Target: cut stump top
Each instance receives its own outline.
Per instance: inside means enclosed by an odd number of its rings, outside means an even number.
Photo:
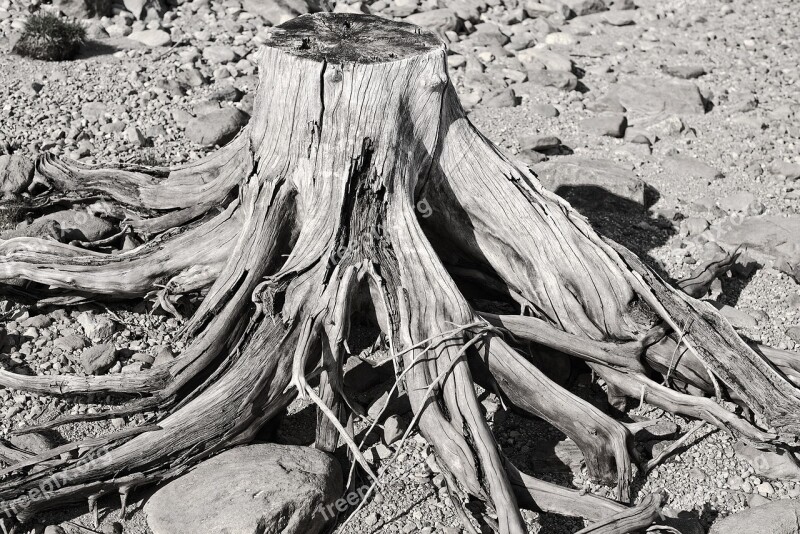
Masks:
[[[379,63],[395,61],[444,49],[444,45],[435,34],[408,23],[398,22],[370,15],[320,13],[299,16],[276,27],[265,44],[269,47],[279,49],[296,56],[332,63]]]

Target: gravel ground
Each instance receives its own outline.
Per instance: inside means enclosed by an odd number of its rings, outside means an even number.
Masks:
[[[778,161],[800,163],[799,47],[800,13],[792,1],[636,0],[637,9],[624,12],[630,25],[614,26],[594,14],[551,25],[551,48],[574,62],[575,71],[581,74],[578,91],[566,91],[529,82],[517,56],[488,37],[475,56],[450,55],[451,74],[474,123],[496,144],[525,160],[524,136],[557,136],[564,152],[595,159],[610,160],[633,172],[648,185],[655,200],[645,212],[592,204],[584,212],[601,231],[634,250],[667,276],[680,279],[704,258],[708,248],[682,231],[683,221],[696,217],[716,223],[728,216],[714,203],[745,191],[755,196],[757,212],[779,215],[800,214],[800,195],[782,175],[771,172]],[[88,163],[122,160],[172,164],[201,158],[208,150],[186,139],[187,114],[200,114],[217,104],[250,112],[256,80],[255,53],[268,28],[261,19],[243,14],[238,1],[186,3],[149,26],[164,28],[180,46],[152,48],[124,37],[103,38],[72,62],[43,63],[0,52],[0,138],[25,154],[46,151],[78,158]],[[769,499],[798,498],[800,484],[757,477],[751,464],[734,452],[734,438],[706,426],[681,452],[636,481],[637,499],[659,487],[669,492],[666,515],[696,518],[705,529],[717,518]],[[88,307],[50,313],[51,325],[30,325],[20,303],[3,301],[7,333],[26,337],[0,354],[2,365],[18,372],[53,374],[81,371],[72,351],[55,348],[55,340],[84,332],[76,317],[87,310],[117,325],[107,340],[119,350],[116,371],[127,365],[146,365],[166,348],[177,354],[183,347],[172,338],[180,322],[139,309]],[[597,116],[597,102],[619,83],[633,76],[668,81],[665,67],[700,66],[705,73],[693,81],[713,107],[706,114],[683,116],[652,144],[599,135],[582,121]],[[424,440],[413,435],[386,472],[385,489],[356,515],[341,533],[404,532],[460,532],[459,521],[447,497],[441,476],[432,470]],[[783,349],[797,349],[786,328],[798,325],[799,284],[776,269],[762,268],[748,275],[723,279],[717,300],[746,314],[742,330],[749,338]],[[546,424],[500,411],[493,424],[505,453],[543,478],[604,495],[611,491],[588,480],[584,468],[538,471],[532,454],[564,438]],[[60,414],[99,410],[120,399],[58,399],[0,389],[0,433]],[[313,416],[309,407],[295,402],[278,433],[280,439],[291,443],[309,443],[308,426]],[[72,440],[144,422],[147,416],[103,423],[71,425],[61,428],[55,441]],[[581,520],[526,512],[530,532],[575,532],[584,526]],[[18,3],[0,0],[0,48],[6,50],[24,15]],[[696,423],[630,401],[627,417],[654,419],[675,425],[681,434]],[[520,34],[513,8],[490,1],[482,19]],[[692,156],[718,172],[694,177],[673,170],[668,162],[677,155]],[[91,521],[83,506],[37,518],[40,524],[67,521],[90,527]],[[125,525],[125,532],[148,533],[139,499]],[[583,395],[603,404],[602,387],[583,378],[574,387]],[[222,63],[203,51],[211,43],[232,49],[237,60]],[[512,86],[519,105],[497,107],[495,91]],[[105,528],[118,518],[117,503],[103,500],[102,524]],[[368,454],[380,464],[394,449],[378,442]],[[130,20],[120,15],[100,23],[107,27],[129,26]],[[481,41],[474,35],[450,47],[459,52]],[[645,456],[670,442],[639,444]],[[71,523],[62,523],[67,532],[87,532]],[[174,83],[199,78],[206,82],[196,86]],[[230,85],[240,89],[244,97],[231,96]],[[133,22],[133,30],[144,28],[144,23]]]

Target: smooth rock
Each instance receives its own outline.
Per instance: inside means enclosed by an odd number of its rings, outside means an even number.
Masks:
[[[644,207],[645,183],[632,172],[621,167],[612,161],[569,156],[560,158],[556,161],[540,163],[534,166],[534,170],[544,186],[571,201],[576,200],[591,207],[606,208],[602,203],[609,201],[622,200],[635,203]],[[598,189],[610,194],[596,195]]]
[[[580,124],[581,128],[592,134],[617,138],[623,138],[627,124],[627,120],[624,115],[616,113],[605,113],[582,120]]]
[[[788,162],[781,160],[772,163],[769,167],[771,173],[785,176],[786,179],[794,181],[800,179],[800,164]]]
[[[342,474],[338,463],[332,456],[312,448],[271,444],[256,444],[237,447],[206,460],[191,471],[161,487],[148,500],[144,507],[148,525],[155,534],[197,534],[201,533],[262,534],[318,534],[326,524],[324,508],[341,495],[343,488]]]
[[[674,156],[669,156],[664,159],[664,166],[666,170],[681,178],[692,178],[710,181],[721,178],[724,176],[721,172],[707,164],[691,156],[676,155]]]
[[[243,10],[261,17],[273,26],[281,24],[298,16],[309,12],[309,6],[305,0],[243,0],[241,5]]]
[[[460,22],[458,17],[451,9],[445,8],[440,8],[421,12],[409,16],[404,19],[405,21],[444,36],[447,31],[456,31],[459,27]]]
[[[72,334],[70,335],[64,336],[57,339],[53,342],[53,347],[69,352],[75,351],[86,347],[87,341],[83,335],[77,334]]]
[[[668,65],[663,68],[664,72],[675,77],[685,79],[692,79],[700,77],[706,74],[705,68],[699,65]]]
[[[791,453],[784,451],[779,451],[775,452],[764,450],[760,450],[742,441],[738,441],[734,446],[735,453],[740,457],[748,461],[752,466],[756,475],[772,479],[800,481],[800,466],[797,460]]]
[[[158,47],[170,45],[172,42],[170,34],[162,30],[153,29],[155,30],[147,30],[135,31],[128,35],[128,38],[141,43],[149,47]]]
[[[95,215],[90,210],[66,210],[45,215],[40,217],[30,224],[22,223],[14,230],[3,232],[0,236],[6,239],[12,237],[36,237],[51,236],[62,242],[69,242],[74,240],[83,241],[94,241],[111,235],[114,231],[113,223]]]
[[[498,108],[513,107],[517,105],[517,98],[513,89],[507,88],[500,91],[490,96],[484,100],[484,105],[489,108]]]
[[[210,45],[203,49],[203,58],[212,63],[219,63],[219,64],[231,62],[236,60],[237,56],[233,49],[229,46],[223,45]]]
[[[798,517],[800,517],[800,501],[787,499],[765,504],[736,513],[715,522],[710,529],[709,534],[796,534],[800,533]]]
[[[800,249],[800,215],[791,215],[786,217],[777,215],[764,215],[756,217],[747,217],[723,226],[724,231],[719,233],[716,241],[734,248],[740,245],[747,245],[749,253],[754,255],[755,259],[759,261],[770,261],[782,256],[791,256]]]
[[[31,453],[36,454],[42,453],[51,450],[57,446],[56,442],[47,435],[39,432],[31,432],[26,434],[14,435],[9,435],[8,440],[11,444],[18,448]]]
[[[738,309],[726,304],[721,307],[719,311],[731,324],[733,326],[737,328],[755,328],[758,324],[757,320],[746,312]]]
[[[545,66],[547,70],[556,71],[571,72],[573,67],[573,63],[571,59],[559,53],[546,49],[533,47],[517,52],[517,59],[524,65],[528,65],[532,63],[538,62]]]
[[[93,346],[85,349],[81,355],[81,365],[87,374],[102,374],[113,366],[116,362],[116,350],[113,345],[108,343]]]
[[[224,145],[234,138],[249,120],[249,115],[236,108],[223,108],[196,118],[189,122],[186,128],[186,137],[191,141],[205,146]]]
[[[34,171],[34,161],[30,158],[14,154],[16,155],[0,155],[0,196],[9,199],[26,190],[33,177]]]
[[[608,96],[615,99],[628,111],[638,115],[675,114],[705,114],[705,106],[702,96],[697,86],[692,82],[645,78],[632,78],[618,84],[611,88]]]
[[[561,144],[561,140],[557,137],[550,135],[543,136],[536,134],[523,134],[518,137],[520,148],[524,150],[525,149],[539,151],[546,151],[558,148]]]
[[[571,91],[577,89],[578,80],[576,75],[570,72],[544,69],[528,69],[528,77],[529,81],[536,85],[547,87],[552,87],[566,91]]]

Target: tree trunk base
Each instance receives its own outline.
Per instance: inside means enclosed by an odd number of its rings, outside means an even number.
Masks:
[[[341,380],[351,316],[358,301],[368,301],[389,344],[398,379],[408,394],[420,432],[430,444],[458,509],[468,502],[481,504],[475,519],[500,533],[523,533],[526,529],[519,507],[578,514],[598,522],[582,532],[612,533],[642,530],[656,518],[662,495],[648,496],[636,508],[549,485],[519,472],[504,456],[480,410],[473,379],[492,384],[510,403],[553,424],[580,445],[592,477],[615,486],[617,500],[628,503],[633,472],[629,429],[556,384],[512,346],[518,337],[587,361],[613,391],[710,422],[766,446],[794,446],[800,425],[799,392],[784,372],[743,342],[713,308],[665,284],[624,248],[604,240],[566,202],[543,189],[529,170],[507,158],[469,123],[447,75],[444,45],[432,34],[410,25],[366,16],[319,14],[303,16],[275,28],[260,61],[261,78],[251,123],[234,141],[203,161],[172,169],[133,166],[91,167],[45,155],[37,162],[37,177],[49,190],[33,200],[38,209],[65,202],[78,205],[101,200],[128,221],[125,229],[146,243],[130,252],[107,256],[80,246],[19,237],[0,243],[0,280],[24,279],[78,294],[149,298],[174,313],[174,296],[206,288],[206,297],[185,328],[189,348],[171,364],[129,375],[48,379],[0,373],[0,384],[52,394],[111,392],[140,393],[142,398],[101,418],[157,409],[158,425],[69,446],[70,457],[44,453],[9,467],[0,486],[0,510],[23,521],[44,508],[85,498],[95,511],[98,497],[118,491],[124,503],[132,488],[173,478],[219,450],[247,442],[296,395],[307,396],[309,375],[320,376],[317,447],[334,450],[352,417],[359,417]],[[478,276],[483,288],[515,307],[517,316],[501,316],[476,308],[464,291]],[[709,398],[692,396],[675,389],[678,382],[746,406],[757,416],[757,424],[747,422]],[[664,385],[651,380],[656,371],[669,378]],[[706,279],[687,282],[693,292]]]

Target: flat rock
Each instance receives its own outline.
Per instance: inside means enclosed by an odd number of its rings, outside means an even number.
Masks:
[[[132,32],[128,37],[128,38],[141,43],[149,47],[155,47],[166,46],[172,43],[170,34],[165,31],[156,29],[152,30],[144,30]]]
[[[32,159],[19,155],[0,155],[0,195],[4,198],[12,198],[26,190],[31,181],[34,171],[34,163]]]
[[[236,108],[222,108],[191,120],[186,126],[186,135],[189,140],[204,146],[224,145],[234,138],[249,120],[249,115]]]
[[[706,74],[706,71],[704,67],[699,65],[668,65],[663,68],[664,72],[674,77],[685,79],[691,79],[698,78]]]
[[[787,217],[776,215],[766,215],[754,217],[747,217],[735,224],[730,224],[716,237],[719,243],[733,247],[745,244],[751,254],[755,253],[757,260],[772,260],[781,256],[793,256],[796,251],[800,250],[800,215],[791,215]]]
[[[644,206],[645,184],[636,174],[609,160],[596,160],[580,157],[565,157],[555,161],[539,163],[532,168],[544,186],[571,201],[578,200],[585,204],[622,199]],[[611,195],[596,196],[598,188]]]
[[[298,16],[309,12],[309,8],[306,0],[243,0],[242,4],[242,8],[249,13],[260,16],[272,25],[279,25]]]
[[[742,441],[737,441],[734,447],[736,454],[750,463],[754,469],[756,475],[772,479],[781,480],[792,480],[796,481],[800,480],[800,467],[797,460],[791,453],[784,451],[773,452],[760,450]]]
[[[190,472],[170,482],[155,492],[148,500],[144,508],[149,526],[154,534],[196,534],[200,533],[261,534],[317,534],[324,528],[325,520],[322,510],[341,495],[343,483],[339,465],[330,455],[312,448],[270,444],[258,444],[233,448],[203,462]]]
[[[552,87],[566,91],[576,90],[578,81],[577,76],[570,72],[554,70],[540,69],[528,69],[528,78],[531,83],[539,86],[548,87]]]
[[[617,138],[623,138],[627,124],[627,119],[623,114],[615,113],[604,113],[599,115],[582,120],[580,124],[582,129],[592,134],[602,136],[607,136]]]
[[[724,177],[723,173],[694,157],[681,155],[669,156],[664,159],[664,168],[668,171],[680,177],[687,178],[692,178],[710,181]]]
[[[711,527],[709,534],[800,534],[800,501],[788,499],[773,502],[739,512],[717,521]]]
[[[447,32],[457,30],[460,22],[458,16],[451,9],[445,8],[441,8],[422,12],[411,15],[405,18],[406,22],[417,25],[424,29],[430,30],[442,36]]]
[[[528,65],[537,62],[542,64],[547,70],[556,71],[571,72],[573,67],[573,63],[571,59],[557,52],[546,49],[533,47],[517,52],[517,59],[524,65]]]
[[[692,82],[647,78],[632,78],[620,83],[610,89],[609,95],[628,111],[638,115],[654,115],[662,113],[671,114],[705,114],[705,106],[702,96],[696,84]]]

